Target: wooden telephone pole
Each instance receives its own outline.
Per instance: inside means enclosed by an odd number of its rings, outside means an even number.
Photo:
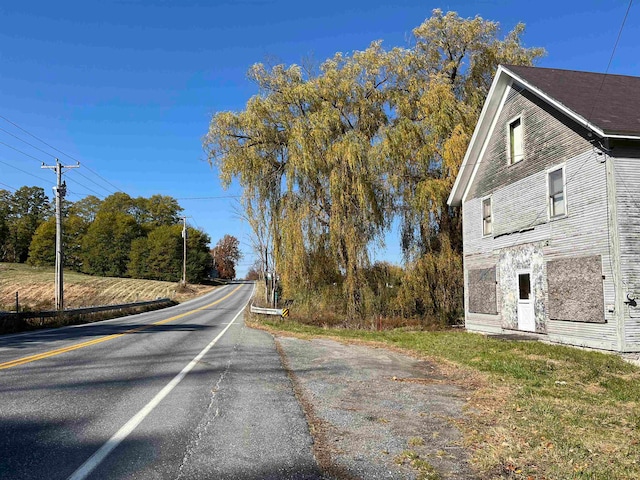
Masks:
[[[186,286],[186,270],[187,248],[187,234],[186,215],[183,219],[183,228],[182,232],[183,242],[183,263],[182,284],[184,286]]]
[[[55,194],[56,206],[56,248],[55,271],[55,309],[61,312],[64,308],[64,302],[63,293],[64,289],[63,282],[63,265],[64,261],[63,252],[62,229],[62,202],[66,194],[66,185],[62,180],[63,169],[79,168],[79,164],[71,166],[63,166],[57,158],[55,166],[48,166],[43,164],[41,168],[43,168],[55,170],[57,178],[57,184],[53,189]]]

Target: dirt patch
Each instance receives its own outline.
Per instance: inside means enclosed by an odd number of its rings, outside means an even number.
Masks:
[[[462,418],[462,410],[469,392],[449,381],[446,372],[429,362],[386,349],[342,343],[325,339],[308,340],[278,336],[277,342],[309,420],[315,442],[316,458],[328,474],[337,478],[387,479],[432,478],[475,479],[469,464],[469,456],[463,447],[461,434],[455,424]]]

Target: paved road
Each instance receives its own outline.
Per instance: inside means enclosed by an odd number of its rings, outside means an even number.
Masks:
[[[4,337],[0,337],[0,479],[82,479],[86,478],[131,479],[258,479],[269,478],[322,479],[312,455],[308,427],[268,334],[244,328],[241,311],[251,296],[252,284],[229,285],[198,299],[164,310],[89,325]]]

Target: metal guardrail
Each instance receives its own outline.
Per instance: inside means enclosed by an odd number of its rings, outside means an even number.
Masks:
[[[114,311],[147,306],[157,305],[171,302],[170,298],[163,298],[154,300],[130,303],[99,306],[78,308],[74,309],[68,309],[61,312],[54,310],[35,312],[4,312],[0,313],[0,319],[25,319],[39,318],[41,319],[62,316],[77,316],[94,313],[109,311]]]
[[[256,307],[252,304],[250,308],[251,313],[267,315],[273,315],[277,316],[286,317],[289,315],[289,309],[286,308],[282,309]]]
[[[173,301],[167,298],[131,303],[89,307],[65,310],[61,312],[53,310],[34,312],[0,312],[0,334],[13,333],[47,327],[52,327],[90,322],[105,318],[101,313],[108,312],[115,312],[111,314],[107,313],[107,318],[136,313],[136,309],[141,308],[156,309],[174,305]]]

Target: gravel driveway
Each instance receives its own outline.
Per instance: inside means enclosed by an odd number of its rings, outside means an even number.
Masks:
[[[322,469],[332,477],[345,479],[398,479],[427,478],[469,479],[474,478],[470,467],[468,454],[462,447],[461,435],[453,420],[461,417],[467,392],[449,382],[433,364],[381,348],[341,343],[325,339],[305,340],[287,337],[276,337],[276,343],[305,410],[315,442],[314,453]]]

